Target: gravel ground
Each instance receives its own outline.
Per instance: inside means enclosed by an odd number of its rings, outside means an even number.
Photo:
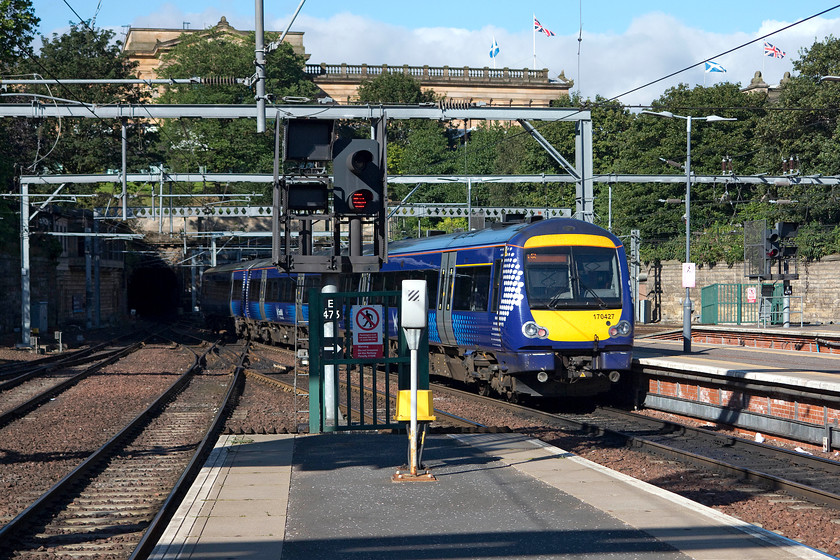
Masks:
[[[136,352],[84,380],[26,416],[25,420],[13,422],[0,430],[0,466],[0,520],[8,520],[20,511],[110,438],[117,430],[147,407],[150,402],[172,384],[177,376],[192,364],[193,355],[183,349],[148,347]]]

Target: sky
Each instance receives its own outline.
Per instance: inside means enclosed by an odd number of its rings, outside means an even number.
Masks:
[[[552,79],[563,73],[583,97],[616,98],[626,105],[646,105],[679,83],[706,85],[727,81],[747,86],[758,70],[768,84],[777,84],[805,49],[831,35],[840,38],[840,2],[809,0],[707,0],[703,2],[602,0],[531,0],[527,6],[506,0],[455,1],[306,0],[291,29],[304,33],[304,46],[311,63],[328,63],[491,67],[532,68],[547,68]],[[41,19],[39,33],[48,37],[65,32],[73,21],[92,20],[95,27],[112,29],[122,39],[126,26],[199,29],[214,26],[223,15],[234,28],[253,30],[255,3],[229,0],[191,0],[128,2],[121,0],[32,0],[36,15]],[[287,27],[300,0],[264,0],[265,29],[281,31]],[[764,41],[786,52],[783,58],[764,57]],[[721,65],[727,72],[705,73],[702,62],[709,59]],[[548,37],[533,32],[533,17],[556,35]],[[495,61],[488,56],[494,38],[500,49]],[[742,48],[735,48],[770,33],[774,34]],[[657,80],[688,67],[692,68],[664,80]],[[823,15],[800,22],[827,10]]]

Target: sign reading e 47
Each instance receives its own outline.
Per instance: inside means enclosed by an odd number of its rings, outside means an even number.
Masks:
[[[352,354],[353,358],[383,358],[383,340],[384,310],[382,305],[352,305],[351,310],[351,327],[353,335],[353,345]]]

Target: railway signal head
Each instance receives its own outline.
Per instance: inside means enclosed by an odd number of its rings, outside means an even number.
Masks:
[[[333,159],[333,191],[334,213],[342,215],[372,216],[378,214],[383,210],[384,178],[380,153],[380,145],[376,140],[364,139],[353,139],[348,142],[336,143],[336,154]]]
[[[774,228],[765,230],[764,248],[766,257],[770,259],[775,259],[779,257],[781,253],[781,248],[780,244],[781,238],[778,228]]]

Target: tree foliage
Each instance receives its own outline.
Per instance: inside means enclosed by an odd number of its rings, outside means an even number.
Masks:
[[[35,16],[31,0],[0,0],[0,71],[5,72],[9,71],[19,59],[31,52],[31,44],[40,19]]]
[[[801,254],[813,259],[840,249],[840,187],[804,185],[794,179],[756,184],[739,183],[738,175],[840,175],[840,84],[821,80],[826,75],[840,75],[840,40],[830,36],[806,49],[793,61],[794,75],[786,77],[771,95],[742,92],[739,84],[721,83],[707,87],[682,84],[667,90],[652,103],[651,109],[694,118],[691,130],[691,171],[698,175],[718,175],[718,181],[691,183],[692,261],[733,263],[743,257],[742,223],[749,220],[792,221],[807,224],[800,229]],[[576,96],[559,98],[555,105],[590,109],[593,119],[593,173],[673,175],[668,182],[594,184],[596,221],[622,237],[639,228],[645,260],[685,258],[685,200],[686,120],[653,117],[598,96],[589,100]],[[565,170],[517,123],[409,120],[388,122],[388,174],[434,175],[563,174]],[[253,121],[180,119],[156,123],[146,122],[129,131],[129,166],[134,169],[160,162],[175,172],[269,172],[272,168],[273,134],[257,134]],[[67,34],[45,39],[40,55],[27,54],[37,22],[29,0],[0,0],[0,60],[5,70],[57,78],[120,78],[132,76],[133,68],[122,54],[112,32],[73,26]],[[0,124],[6,146],[0,157],[0,176],[9,181],[14,163],[26,170],[71,173],[100,172],[120,166],[120,124],[92,118],[43,122],[15,118]],[[182,36],[179,44],[163,58],[160,77],[244,77],[253,76],[254,36],[225,33],[217,29]],[[463,183],[423,184],[408,202],[467,204],[505,207],[530,206],[575,208],[575,183],[537,184],[476,183],[469,192]],[[411,76],[396,68],[364,81],[358,91],[360,104],[411,104],[435,102],[437,97]],[[267,56],[267,91],[277,99],[287,96],[315,98],[319,90],[304,73],[304,60],[286,44]],[[254,104],[254,89],[241,85],[192,85],[169,85],[158,95],[159,102],[193,104]],[[135,103],[144,99],[139,89],[120,85],[62,86],[29,90],[36,93],[87,103]],[[571,163],[575,158],[575,124],[571,122],[533,122],[534,127]],[[369,137],[369,122],[342,121],[338,129],[343,136]],[[402,200],[415,185],[392,185],[389,199]],[[444,223],[425,222],[423,226],[445,229],[460,227],[455,219]],[[712,122],[701,119],[711,114],[735,118],[735,122]],[[417,222],[404,223],[407,234],[417,230]]]
[[[160,146],[166,167],[177,172],[196,172],[201,169],[211,172],[270,172],[273,165],[274,140],[273,127],[269,126],[265,134],[256,133],[255,122],[245,119],[180,119],[164,122],[161,127]],[[215,29],[206,34],[183,34],[180,43],[163,57],[159,76],[167,78],[189,78],[195,76],[206,78],[244,78],[254,74],[254,53],[255,37],[252,32],[245,37],[223,33]],[[315,98],[318,88],[304,75],[304,58],[295,54],[289,44],[284,43],[266,57],[266,92],[277,99],[287,96]],[[198,104],[255,104],[254,89],[242,85],[186,85],[178,84],[167,87],[158,100],[162,103]],[[269,105],[267,116],[270,120],[274,114]],[[278,37],[266,34],[267,43]]]
[[[403,73],[393,72],[385,72],[377,76],[362,81],[358,89],[359,102],[370,104],[388,103],[393,104],[413,104],[433,102],[437,99],[433,91],[423,91],[418,81],[411,76]]]
[[[139,103],[147,97],[137,85],[116,84],[64,84],[62,78],[115,80],[135,78],[136,63],[132,63],[121,51],[121,43],[114,40],[114,32],[103,29],[96,30],[82,25],[73,25],[67,33],[43,38],[42,50],[26,67],[32,73],[58,80],[60,85],[39,88],[34,90],[44,95],[90,104]],[[70,173],[100,173],[121,167],[121,122],[94,118],[56,120],[38,124],[42,151],[51,150],[40,163],[44,171]],[[134,168],[145,163],[151,158],[148,135],[143,124],[138,122],[126,122],[128,130],[130,166]]]

